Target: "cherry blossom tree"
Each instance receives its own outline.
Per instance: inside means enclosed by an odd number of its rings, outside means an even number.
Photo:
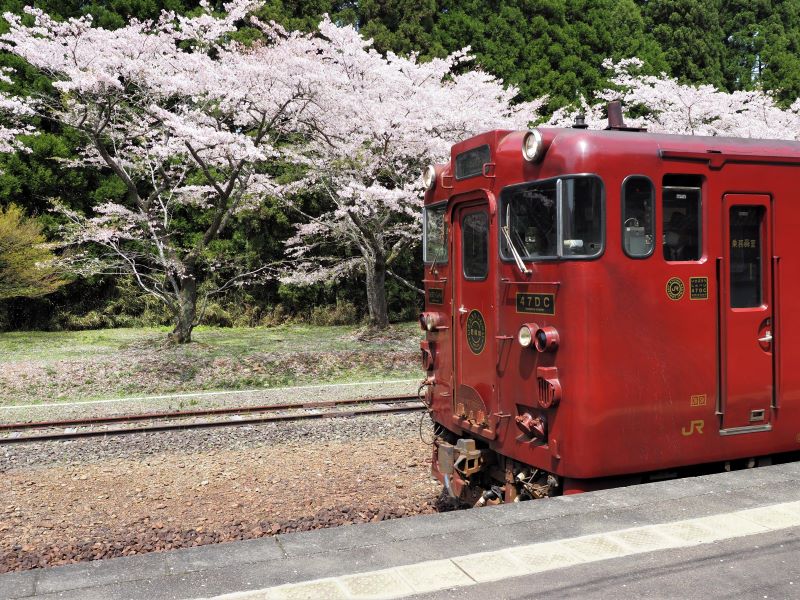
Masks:
[[[622,100],[624,107],[630,112],[644,112],[645,116],[626,118],[627,124],[646,127],[648,131],[676,134],[800,140],[800,99],[787,109],[780,108],[771,95],[759,90],[749,91],[723,92],[710,85],[684,85],[663,74],[659,76],[646,76],[639,73],[643,62],[634,58],[615,62],[608,60],[603,64],[612,74],[610,81],[614,89],[606,89],[597,94],[597,100]],[[592,128],[603,128],[606,122],[602,112],[604,104],[589,105],[584,99],[580,108],[562,109],[551,116],[549,124],[569,127],[578,113],[585,114],[587,123]]]
[[[321,190],[329,205],[322,214],[307,214],[286,246],[292,269],[284,275],[284,281],[304,284],[333,279],[357,272],[365,277],[370,325],[380,328],[388,326],[385,277],[394,275],[390,267],[421,238],[421,172],[426,164],[448,160],[451,144],[483,131],[499,128],[519,129],[536,119],[541,101],[512,104],[518,90],[481,71],[465,69],[471,57],[464,51],[423,63],[414,56],[381,55],[353,27],[337,27],[326,18],[319,26],[319,54],[330,73],[329,83],[315,100],[315,117],[305,129],[310,142],[297,150],[297,159],[308,171],[300,185]]]
[[[67,222],[63,232],[65,246],[92,246],[94,250],[68,253],[69,268],[80,273],[131,274],[142,289],[163,301],[174,314],[174,341],[189,342],[203,304],[197,300],[267,271],[266,266],[250,272],[238,272],[215,287],[210,287],[210,273],[221,264],[213,244],[226,229],[235,225],[238,213],[256,206],[276,187],[265,166],[281,154],[280,145],[297,127],[323,78],[312,39],[265,26],[265,41],[245,49],[228,36],[256,5],[245,0],[226,3],[224,15],[214,15],[205,1],[200,16],[184,17],[165,11],[157,21],[132,21],[125,27],[112,31],[93,26],[90,16],[58,23],[36,8],[25,8],[34,25],[25,25],[20,17],[6,13],[9,30],[1,39],[4,49],[20,56],[52,78],[53,93],[37,98],[36,113],[80,132],[86,144],[76,163],[110,169],[125,185],[124,201],[108,201],[96,207],[95,215],[84,215],[57,205]]]
[[[18,97],[0,90],[0,153],[25,152],[30,151],[19,138],[23,135],[35,135],[36,131],[26,120],[35,114],[34,105],[30,99]],[[0,85],[13,83],[11,76],[15,70],[7,67],[0,67]]]

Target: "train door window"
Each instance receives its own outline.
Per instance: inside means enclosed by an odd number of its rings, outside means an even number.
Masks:
[[[562,180],[563,190],[561,195],[562,205],[561,215],[562,225],[561,237],[562,241],[562,249],[561,256],[568,257],[589,257],[598,255],[602,252],[603,244],[602,184],[597,177],[577,177]]]
[[[732,308],[748,308],[762,306],[762,290],[761,253],[762,242],[761,235],[764,210],[763,206],[743,206],[735,205],[730,208],[730,300]]]
[[[665,176],[662,193],[663,207],[663,253],[666,261],[698,261],[701,257],[701,195],[700,178],[692,176]]]
[[[448,259],[447,236],[447,230],[445,220],[445,215],[447,206],[446,202],[435,206],[426,207],[423,213],[423,226],[424,230],[423,247],[423,259],[425,263],[446,263]]]
[[[462,219],[462,252],[463,272],[466,279],[484,279],[488,273],[488,216],[486,212],[481,211],[464,215]]]
[[[651,255],[654,248],[655,192],[653,184],[647,177],[639,176],[632,176],[627,178],[623,184],[622,196],[623,244],[623,251],[632,258],[643,258]]]

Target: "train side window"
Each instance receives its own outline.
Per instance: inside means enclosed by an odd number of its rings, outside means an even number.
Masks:
[[[565,258],[574,259],[592,258],[601,255],[604,245],[604,199],[603,184],[599,177],[588,175],[546,180],[507,187],[501,194],[501,226],[500,247],[501,256],[506,260],[513,259],[515,249],[522,260],[535,260]]]
[[[423,245],[423,259],[425,263],[446,263],[448,259],[447,236],[447,230],[445,220],[446,202],[435,206],[426,207],[423,213],[423,226],[424,230]]]
[[[664,185],[663,190],[663,253],[666,261],[698,261],[701,256],[701,188]]]
[[[625,180],[622,191],[623,249],[628,256],[634,258],[643,258],[651,255],[654,248],[655,192],[653,184],[647,177],[639,176],[631,176]]]
[[[488,274],[488,214],[482,211],[464,215],[462,219],[462,257],[464,277],[468,279],[484,279]]]

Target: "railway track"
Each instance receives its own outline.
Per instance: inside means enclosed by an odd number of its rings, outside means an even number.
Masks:
[[[310,419],[318,419],[424,410],[424,405],[416,395],[404,395],[329,401],[303,402],[267,405],[230,407],[167,412],[157,412],[63,420],[7,423],[0,423],[0,445],[42,441],[62,440],[187,429],[194,429]]]

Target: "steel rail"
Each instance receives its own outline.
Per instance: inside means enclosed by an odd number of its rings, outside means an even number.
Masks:
[[[420,411],[426,407],[415,396],[380,399],[380,398],[311,403],[299,403],[267,406],[266,411],[271,412],[289,407],[295,410],[368,403],[403,404],[398,406],[368,407],[344,411],[335,411],[281,415],[270,414],[231,420],[217,420],[193,422],[178,422],[107,429],[91,429],[80,431],[47,433],[14,437],[0,437],[0,445],[19,443],[61,440],[177,430],[233,426],[252,424],[354,416],[387,413]],[[193,416],[210,416],[235,413],[232,409],[221,409],[226,412],[203,413],[204,415],[187,414],[202,411],[184,411],[177,413],[157,413],[156,419],[180,419]],[[238,412],[258,412],[252,407],[243,407],[247,410]],[[139,415],[135,415],[137,421],[142,420]],[[97,425],[97,421],[90,424]]]
[[[325,408],[343,405],[407,402],[417,400],[418,395],[400,395],[402,396],[374,397],[356,399],[306,402],[202,409],[179,411],[155,412],[105,416],[66,420],[5,423],[0,423],[0,431],[23,430],[45,428],[85,426],[114,423],[122,423],[163,418],[177,418],[199,416],[206,416],[260,412],[270,412],[284,410]]]

